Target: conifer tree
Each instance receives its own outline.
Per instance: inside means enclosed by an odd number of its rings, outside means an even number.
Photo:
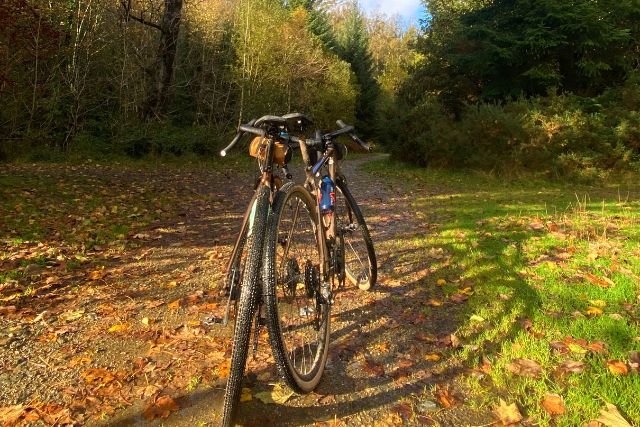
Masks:
[[[337,45],[335,34],[331,25],[326,11],[322,9],[318,0],[292,0],[287,2],[287,7],[291,13],[297,9],[302,8],[307,11],[307,27],[310,32],[320,43],[326,50],[333,51],[335,52]]]
[[[356,98],[355,112],[357,133],[364,138],[370,139],[374,137],[376,106],[376,100],[380,92],[380,86],[374,76],[373,60],[369,47],[369,39],[366,28],[365,18],[356,3],[351,3],[339,39],[339,57],[350,64],[356,78],[360,91]]]

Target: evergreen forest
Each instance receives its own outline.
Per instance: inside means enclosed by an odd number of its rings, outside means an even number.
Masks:
[[[358,134],[399,160],[427,167],[480,169],[501,176],[524,174],[590,180],[637,170],[640,165],[640,72],[640,5],[634,0],[613,2],[530,0],[460,1],[440,0],[424,1],[425,13],[418,23],[376,12],[365,13],[356,2],[333,0],[161,0],[69,0],[65,1],[5,0],[0,6],[0,162],[81,159],[213,157],[231,137],[239,124],[264,114],[304,113],[315,119],[318,128],[329,130],[337,118],[356,125]]]

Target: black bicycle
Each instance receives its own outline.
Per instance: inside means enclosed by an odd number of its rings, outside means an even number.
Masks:
[[[250,154],[258,158],[261,174],[243,220],[240,232],[227,267],[225,279],[225,293],[228,298],[223,324],[227,324],[232,313],[235,324],[231,362],[224,403],[223,426],[233,425],[251,339],[251,331],[254,324],[253,352],[257,352],[258,327],[266,320],[270,342],[279,371],[289,386],[296,392],[309,392],[316,388],[322,376],[327,355],[330,326],[330,313],[334,289],[343,284],[347,277],[363,289],[369,289],[376,281],[375,252],[364,220],[339,171],[338,162],[341,158],[341,150],[334,140],[338,136],[346,133],[365,148],[370,148],[353,135],[353,128],[340,122],[342,129],[323,136],[316,132],[316,138],[304,140],[291,135],[290,131],[301,131],[313,123],[308,117],[298,113],[281,116],[265,116],[240,126],[238,134],[227,148],[220,153],[224,156],[245,133],[255,135],[250,147]],[[287,178],[292,178],[287,166],[294,148],[300,148],[306,167],[306,185],[284,184],[273,172],[279,165]],[[326,165],[328,170],[327,178],[338,184],[332,198],[333,206],[323,212],[319,198],[322,188],[314,182]],[[322,157],[316,163],[318,150]]]

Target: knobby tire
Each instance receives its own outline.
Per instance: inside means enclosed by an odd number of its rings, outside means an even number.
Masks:
[[[242,381],[244,374],[248,352],[253,318],[259,294],[261,290],[259,283],[261,275],[262,257],[269,202],[270,191],[267,187],[261,186],[255,202],[256,206],[250,241],[244,275],[240,292],[240,297],[234,332],[232,353],[224,403],[222,426],[227,427],[233,426],[241,392]]]
[[[275,196],[267,230],[263,282],[267,322],[270,344],[280,374],[291,389],[299,393],[307,393],[315,389],[321,380],[327,358],[330,329],[330,303],[325,299],[318,300],[316,293],[312,298],[307,292],[312,288],[320,285],[320,253],[318,241],[316,206],[310,193],[303,187],[288,182]]]

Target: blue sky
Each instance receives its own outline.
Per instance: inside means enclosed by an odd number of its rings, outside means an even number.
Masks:
[[[378,6],[380,11],[388,15],[392,15],[396,13],[402,15],[405,20],[415,19],[417,24],[417,20],[424,17],[424,8],[419,0],[360,0],[359,2],[365,11],[370,11],[374,9]]]

